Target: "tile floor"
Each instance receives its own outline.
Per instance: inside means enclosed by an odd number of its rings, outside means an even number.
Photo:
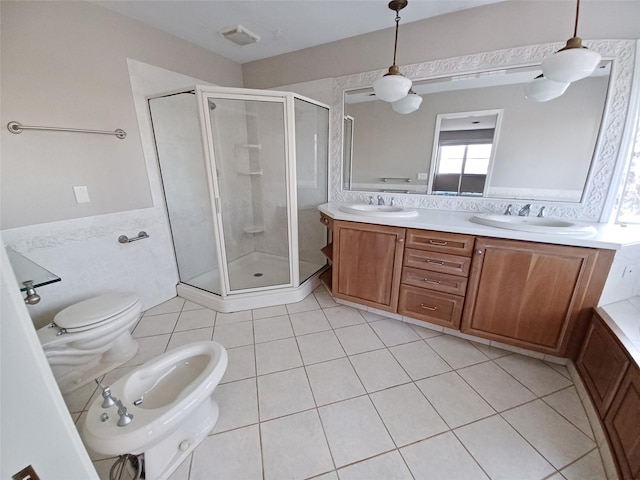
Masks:
[[[108,385],[141,363],[165,351],[195,340],[214,339],[227,348],[229,359],[228,370],[214,393],[220,407],[220,418],[213,431],[173,474],[170,480],[331,479],[436,479],[441,480],[510,479],[597,480],[606,478],[595,438],[567,368],[338,304],[322,287],[298,303],[234,313],[218,313],[177,297],[146,312],[133,332],[141,347],[137,356],[125,365],[107,374],[103,382]],[[64,398],[79,427],[96,392],[91,384]],[[115,460],[89,452],[103,480]]]

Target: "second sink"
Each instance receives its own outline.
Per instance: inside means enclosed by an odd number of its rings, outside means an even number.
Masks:
[[[593,226],[584,224],[576,221],[557,218],[515,216],[491,214],[477,214],[470,218],[471,223],[472,222],[498,228],[530,232],[535,233],[560,234],[574,234],[589,235],[597,232]]]
[[[339,209],[343,212],[356,215],[378,217],[395,217],[404,218],[418,216],[417,210],[413,209],[396,206],[361,204],[346,204],[339,207]]]

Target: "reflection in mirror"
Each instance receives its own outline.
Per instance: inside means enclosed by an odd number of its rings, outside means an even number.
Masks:
[[[343,133],[344,137],[343,146],[343,165],[342,188],[345,190],[351,190],[352,165],[353,145],[353,135],[354,121],[353,117],[347,115],[344,118]]]
[[[573,202],[581,202],[593,158],[607,97],[611,67],[611,60],[605,60],[591,77],[572,83],[564,95],[546,103],[533,102],[525,98],[523,87],[540,73],[539,66],[505,68],[483,72],[416,81],[412,88],[424,98],[420,110],[407,115],[395,113],[388,103],[376,100],[371,87],[344,91],[344,115],[351,118],[350,139],[345,135],[345,148],[349,147],[349,185],[343,185],[343,189],[367,191],[412,193]],[[493,148],[487,149],[488,138],[476,144],[484,147],[465,148],[465,153],[452,153],[459,158],[442,161],[442,154],[449,155],[454,149],[439,149],[440,134],[432,134],[443,129],[436,125],[452,113],[493,111],[496,127],[491,142]],[[490,150],[489,156],[483,160],[468,157],[483,149]],[[456,162],[465,168],[452,169]],[[473,145],[470,137],[463,145]],[[479,168],[486,163],[486,171]],[[352,129],[357,120],[358,129]]]
[[[443,195],[482,196],[491,170],[494,147],[497,140],[502,111],[479,111],[437,115],[433,157],[428,193]]]

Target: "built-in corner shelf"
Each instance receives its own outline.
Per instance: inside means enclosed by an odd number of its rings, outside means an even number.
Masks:
[[[259,171],[240,171],[236,172],[240,175],[258,176],[262,176],[263,175],[263,171],[261,170],[257,170]]]
[[[329,243],[329,244],[321,248],[321,252],[325,255],[330,262],[332,262],[333,256],[333,243]]]
[[[244,232],[248,234],[255,234],[264,232],[265,230],[264,226],[254,225],[252,225],[244,228]]]

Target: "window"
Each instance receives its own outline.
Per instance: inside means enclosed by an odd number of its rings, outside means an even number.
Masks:
[[[616,219],[616,223],[629,223],[640,224],[640,116],[635,127],[635,140],[629,168],[620,203]]]

